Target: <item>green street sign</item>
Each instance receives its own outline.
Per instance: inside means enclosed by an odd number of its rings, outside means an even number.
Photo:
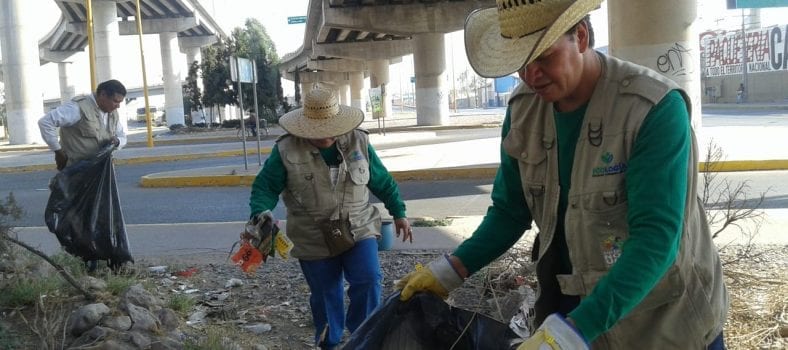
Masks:
[[[292,17],[288,17],[288,24],[295,24],[306,23],[307,16],[293,16]]]

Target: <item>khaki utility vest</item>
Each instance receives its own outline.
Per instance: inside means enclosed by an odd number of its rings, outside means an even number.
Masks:
[[[370,168],[368,154],[368,136],[365,130],[357,129],[336,138],[336,145],[342,158],[335,187],[331,182],[329,168],[318,150],[305,139],[286,134],[276,141],[282,161],[287,171],[287,184],[282,196],[287,209],[287,234],[294,244],[291,254],[298,259],[311,260],[329,257],[329,251],[326,245],[324,235],[318,223],[323,220],[349,219],[351,232],[356,241],[378,236],[381,224],[380,211],[369,203],[369,191],[367,187],[370,179]]]
[[[544,102],[522,83],[511,96],[511,130],[503,141],[503,146],[508,155],[518,160],[522,186],[527,204],[538,228],[540,240],[537,267],[555,272],[562,294],[582,297],[591,293],[598,280],[604,276],[620,254],[623,243],[628,237],[626,175],[627,165],[640,128],[647,114],[671,90],[680,89],[677,84],[649,69],[600,54],[603,66],[603,73],[589,102],[575,151],[564,226],[573,272],[567,275],[558,274],[556,266],[538,266],[547,253],[555,234],[560,191],[553,104]],[[693,131],[690,156],[683,227],[678,256],[665,275],[645,298],[628,314],[592,344],[592,349],[703,349],[720,334],[727,314],[728,303],[720,261],[708,227],[703,205],[697,195],[698,154],[695,136]],[[689,110],[691,105],[686,93],[682,92]]]
[[[60,141],[62,148],[68,157],[68,166],[82,160],[95,156],[102,147],[106,145],[115,134],[117,123],[119,117],[116,110],[108,114],[108,125],[103,125],[101,114],[102,113],[94,100],[88,96],[78,97],[73,100],[78,104],[80,112],[80,121],[69,127],[60,127]]]

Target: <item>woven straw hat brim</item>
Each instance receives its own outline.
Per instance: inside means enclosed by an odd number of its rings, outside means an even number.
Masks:
[[[481,77],[494,78],[508,75],[515,72],[535,59],[551,46],[574,25],[590,12],[600,6],[603,0],[578,0],[571,5],[547,28],[519,38],[508,39],[501,36],[498,12],[496,8],[490,8],[474,11],[467,17],[465,27],[465,43],[468,60],[472,67]]]
[[[358,127],[363,122],[364,116],[363,111],[357,108],[340,105],[338,114],[334,116],[322,119],[311,119],[304,116],[302,108],[289,112],[279,118],[279,124],[283,129],[289,133],[302,138],[311,139],[320,139],[334,137],[343,135]]]

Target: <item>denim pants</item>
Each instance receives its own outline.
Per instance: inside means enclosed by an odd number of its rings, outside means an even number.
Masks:
[[[319,260],[299,260],[300,266],[311,291],[310,304],[315,330],[315,340],[317,344],[326,326],[328,327],[323,343],[318,345],[329,348],[340,343],[346,325],[352,334],[380,303],[380,299],[382,284],[382,276],[378,256],[378,245],[374,237],[356,242],[355,246],[346,252],[338,256]],[[344,279],[349,283],[348,296],[350,302],[345,316],[344,299]]]

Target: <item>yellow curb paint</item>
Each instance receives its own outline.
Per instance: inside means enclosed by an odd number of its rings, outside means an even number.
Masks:
[[[173,176],[167,177],[147,176],[141,177],[140,186],[146,188],[186,187],[216,187],[239,186],[251,186],[256,176],[257,175],[224,175],[202,176]]]
[[[24,166],[20,166],[4,168],[0,168],[0,173],[16,173],[29,172],[50,170],[57,171],[54,162],[51,164],[44,164]]]
[[[458,179],[490,179],[495,177],[498,167],[457,168],[424,169],[420,170],[396,171],[391,172],[392,177],[398,181],[420,181]]]
[[[243,150],[235,150],[231,151],[226,151],[209,153],[174,155],[156,156],[131,158],[127,159],[115,159],[114,161],[116,165],[127,164],[140,164],[157,162],[161,162],[183,160],[190,160],[210,158],[235,157],[244,155]],[[270,154],[272,147],[260,148],[260,154]],[[254,155],[257,153],[247,151],[247,155]]]
[[[751,160],[747,161],[726,161],[714,162],[710,164],[703,162],[699,162],[699,172],[726,172],[749,171],[787,170],[788,170],[788,160]]]

